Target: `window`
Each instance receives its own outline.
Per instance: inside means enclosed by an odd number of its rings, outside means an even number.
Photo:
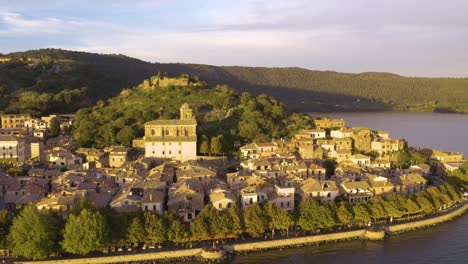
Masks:
[[[222,203],[219,203],[218,207],[221,208],[222,208]]]
[[[284,202],[280,202],[282,203],[280,204],[282,209],[284,206]]]

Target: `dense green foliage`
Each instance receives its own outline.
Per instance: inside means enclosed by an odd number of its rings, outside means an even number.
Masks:
[[[8,245],[7,238],[11,224],[11,220],[12,220],[10,213],[6,210],[2,210],[1,212],[0,210],[0,250],[5,249],[6,249]]]
[[[291,114],[286,112],[283,104],[264,94],[254,98],[246,92],[240,96],[231,88],[226,86],[217,86],[211,89],[197,79],[193,79],[186,85],[181,85],[165,87],[154,87],[154,77],[131,89],[127,89],[107,102],[99,101],[96,106],[79,110],[76,114],[74,126],[74,137],[77,141],[79,146],[93,146],[102,147],[117,144],[131,146],[132,140],[137,136],[143,136],[144,123],[156,119],[167,119],[178,118],[180,105],[187,102],[194,110],[198,123],[198,133],[200,137],[200,153],[218,155],[231,151],[232,141],[236,139],[244,139],[250,141],[264,141],[289,135],[298,130],[312,126],[312,120],[309,116],[295,113]]]
[[[39,212],[33,204],[24,208],[18,216],[13,221],[8,238],[9,242],[8,246],[16,256],[21,256],[35,260],[47,258],[48,257],[59,250],[60,230],[60,225],[58,220],[49,212]]]
[[[87,209],[83,209],[78,216],[71,214],[65,226],[64,233],[64,239],[62,243],[62,246],[65,251],[70,253],[84,255],[88,254],[89,252],[103,249],[106,244],[106,240],[109,232],[106,220],[100,212],[94,212]]]
[[[280,98],[291,110],[302,111],[325,111],[394,110],[417,111],[447,111],[468,112],[468,78],[429,78],[407,77],[386,73],[366,73],[354,74],[329,71],[316,71],[298,68],[229,67],[187,64],[153,64],[121,55],[106,55],[51,49],[6,54],[11,57],[32,57],[34,62],[22,62],[15,60],[10,63],[0,64],[0,110],[48,112],[54,111],[69,112],[76,110],[82,105],[81,100],[72,100],[70,104],[66,104],[67,98],[83,98],[86,105],[101,99],[108,99],[118,94],[123,88],[132,86],[156,72],[165,72],[172,76],[187,74],[198,76],[211,85],[225,84],[234,87],[240,92],[249,92],[255,95],[266,93],[276,98]],[[26,100],[30,95],[22,93],[31,91],[37,92],[36,96],[43,102],[49,102],[36,108],[33,102]],[[57,97],[55,102],[49,99],[68,89],[67,95]],[[87,87],[87,94],[74,95],[83,87]],[[23,97],[22,101],[29,102],[22,107],[16,104]],[[222,100],[217,104],[223,104]]]
[[[452,171],[454,172],[449,173],[449,178],[452,183],[460,187],[464,190],[468,190],[468,162],[462,163],[458,170]]]
[[[104,55],[81,52],[77,52],[54,49],[42,49],[9,54],[5,55],[14,59],[8,63],[0,63],[0,111],[11,112],[22,112],[35,114],[42,114],[55,112],[66,113],[71,113],[83,107],[88,106],[100,99],[106,99],[119,93],[123,88],[133,86],[157,70],[152,64],[121,55]],[[21,60],[19,58],[28,58],[32,61]]]

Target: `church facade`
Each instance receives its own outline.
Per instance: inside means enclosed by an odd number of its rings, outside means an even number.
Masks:
[[[193,115],[193,112],[189,105],[185,103],[180,107],[180,119],[166,120],[155,120],[145,123],[145,135],[144,139],[145,151],[145,157],[152,157],[170,160],[184,161],[195,160],[197,155],[197,138],[196,129],[197,123]]]

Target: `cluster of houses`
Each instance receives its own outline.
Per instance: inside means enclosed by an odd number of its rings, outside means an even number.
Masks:
[[[373,131],[364,127],[347,128],[343,119],[316,119],[315,129],[299,131],[292,139],[267,142],[254,142],[240,147],[241,158],[229,166],[235,165],[236,171],[227,173],[224,159],[197,159],[197,146],[196,121],[189,106],[185,103],[180,110],[180,118],[173,120],[156,120],[145,123],[145,136],[134,140],[132,148],[123,146],[111,146],[103,149],[87,148],[77,148],[71,137],[63,135],[46,140],[41,137],[36,137],[34,131],[49,128],[51,117],[35,119],[27,115],[2,115],[2,131],[18,131],[20,132],[0,135],[0,161],[29,164],[26,175],[13,177],[5,171],[0,171],[0,208],[20,208],[27,204],[35,204],[39,210],[55,210],[67,216],[81,198],[86,197],[100,207],[110,207],[119,212],[130,212],[145,210],[161,214],[164,210],[175,209],[184,220],[190,222],[207,203],[211,203],[218,211],[237,206],[244,209],[253,204],[270,201],[280,208],[291,212],[300,201],[311,197],[320,200],[333,200],[340,196],[352,203],[368,200],[377,195],[400,194],[412,194],[426,189],[431,168],[450,170],[463,161],[461,154],[434,151],[431,164],[418,164],[404,170],[395,170],[392,166],[392,154],[404,148],[405,141],[392,139],[386,131]],[[326,159],[334,159],[337,163],[336,169],[332,172],[326,163]],[[70,124],[69,118],[58,122],[64,127]]]

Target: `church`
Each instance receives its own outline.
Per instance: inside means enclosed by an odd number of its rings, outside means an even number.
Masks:
[[[145,157],[152,157],[170,160],[184,161],[195,160],[197,155],[197,138],[196,129],[197,123],[193,115],[193,112],[189,105],[185,103],[180,108],[180,119],[164,120],[155,120],[145,123],[145,135],[144,139],[145,153]]]

